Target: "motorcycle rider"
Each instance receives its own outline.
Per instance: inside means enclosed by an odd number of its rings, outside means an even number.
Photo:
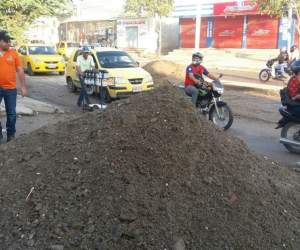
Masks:
[[[203,74],[213,80],[217,80],[217,78],[213,74],[209,73],[207,69],[203,66],[201,64],[203,60],[203,56],[200,52],[196,52],[192,54],[192,62],[188,67],[187,66],[184,87],[185,85],[185,93],[190,96],[191,96],[191,100],[192,102],[196,107],[196,103],[198,96],[199,92],[197,88],[198,86],[202,84],[201,80],[196,79],[194,75],[195,74],[199,73],[202,77]]]
[[[271,76],[274,78],[276,78],[275,69],[280,69],[283,77],[287,77],[285,75],[284,67],[287,67],[287,63],[289,59],[289,56],[287,52],[287,48],[285,47],[281,47],[280,50],[280,54],[275,58],[270,60],[273,61],[278,61],[278,64],[273,64],[272,67],[271,72]]]
[[[292,63],[290,67],[292,71],[292,72],[296,75],[291,78],[290,79],[287,85],[291,99],[296,100],[300,100],[300,60],[297,60]],[[300,117],[300,105],[296,106],[288,106],[288,109],[295,114]]]
[[[289,66],[293,63],[291,62],[297,61],[299,58],[299,51],[297,46],[296,45],[292,45],[290,49],[290,59],[288,60]]]

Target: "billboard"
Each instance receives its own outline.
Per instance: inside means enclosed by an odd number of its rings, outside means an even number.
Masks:
[[[243,15],[256,14],[260,13],[258,11],[259,5],[255,3],[253,5],[252,1],[236,1],[234,2],[229,2],[219,3],[215,3],[213,7],[213,16],[224,16]]]

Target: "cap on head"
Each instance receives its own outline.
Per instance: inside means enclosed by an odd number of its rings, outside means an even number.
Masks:
[[[6,31],[2,30],[1,32],[0,30],[0,40],[3,40],[7,42],[7,41],[11,40],[11,38]]]
[[[85,46],[84,46],[82,50],[83,54],[85,52],[89,52],[89,48]]]
[[[287,50],[287,48],[285,47],[281,47],[280,50],[282,52],[286,52]]]

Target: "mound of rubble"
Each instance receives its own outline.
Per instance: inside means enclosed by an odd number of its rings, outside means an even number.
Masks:
[[[0,147],[0,249],[7,250],[28,249],[32,250],[51,249],[59,250],[72,249],[124,250],[133,249],[145,249],[149,250],[168,249],[176,250],[223,249],[299,249],[300,244],[299,187],[299,179],[282,166],[253,152],[239,139],[219,129],[197,112],[182,90],[168,85],[164,85],[124,100],[114,102],[104,110],[84,114],[76,119],[47,126],[17,139]]]

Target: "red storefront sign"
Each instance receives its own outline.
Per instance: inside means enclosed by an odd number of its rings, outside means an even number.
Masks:
[[[257,4],[253,4],[252,1],[238,1],[234,2],[216,3],[215,2],[213,9],[213,15],[215,16],[226,15],[224,16],[237,15],[242,15],[255,14],[259,13],[258,10],[259,5]]]
[[[213,48],[241,48],[242,46],[243,24],[243,17],[241,16],[237,16],[235,17],[214,17],[213,32]]]
[[[257,48],[264,49],[272,49],[277,47],[278,43],[278,41],[279,19],[263,15],[263,16],[258,15],[254,16],[249,15],[248,18],[247,37],[246,41],[247,41],[246,47],[249,49],[253,49]]]
[[[181,36],[180,47],[183,48],[195,48],[195,43],[196,23],[196,19],[194,18],[184,18],[180,20]],[[203,17],[205,18],[201,18],[200,37],[200,48],[205,48],[206,46],[206,36],[207,28],[206,30],[207,24],[207,18]]]

